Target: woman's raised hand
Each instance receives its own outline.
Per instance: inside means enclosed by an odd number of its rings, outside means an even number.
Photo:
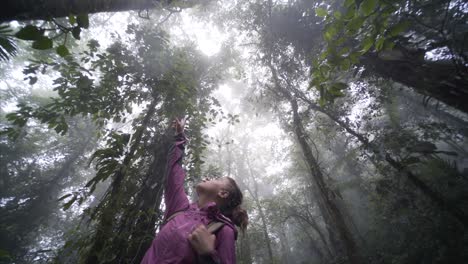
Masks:
[[[180,118],[182,119],[177,118],[172,122],[172,126],[175,130],[175,133],[176,135],[183,132],[184,131],[185,119],[186,118]]]

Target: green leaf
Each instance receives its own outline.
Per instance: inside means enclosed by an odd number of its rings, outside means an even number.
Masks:
[[[382,50],[383,46],[385,42],[385,38],[382,37],[378,38],[378,39],[375,44],[375,48],[377,52],[378,51]]]
[[[71,196],[73,194],[67,194],[63,196],[58,199],[58,201],[60,201],[66,199],[66,198]]]
[[[320,59],[322,60],[326,59],[328,55],[328,51],[323,51],[320,55]]]
[[[352,6],[348,8],[348,9],[344,14],[344,19],[349,20],[355,18],[356,14],[356,7],[357,6],[353,5]]]
[[[329,42],[334,39],[332,38],[338,33],[334,23],[333,25],[329,25],[325,30],[324,35],[325,40],[329,41]]]
[[[321,75],[322,76],[326,78],[328,78],[329,74],[330,74],[331,68],[329,65],[325,64],[324,64],[319,67],[319,71]]]
[[[63,210],[66,210],[70,208],[73,203],[77,200],[77,197],[76,196],[74,197],[68,201],[68,202],[63,205]]]
[[[68,49],[65,45],[61,45],[56,48],[56,50],[57,54],[61,56],[62,57],[64,57],[70,54],[69,50]]]
[[[354,4],[355,4],[355,0],[345,0],[344,5],[345,7],[349,7]]]
[[[349,58],[352,64],[356,64],[359,63],[359,59],[362,54],[361,52],[355,51],[356,52],[352,52],[349,56]]]
[[[33,85],[37,82],[38,78],[36,77],[29,77],[29,84],[32,85]]]
[[[362,13],[366,16],[370,15],[375,9],[377,5],[377,0],[364,0],[361,4],[360,9]]]
[[[72,26],[73,25],[76,23],[76,17],[74,15],[70,15],[68,16],[69,22]]]
[[[327,91],[328,93],[328,99],[330,99],[333,101],[334,98],[340,97],[344,96],[344,93],[341,91],[347,88],[347,85],[344,83],[338,82],[336,83],[332,83],[334,84],[330,85]]]
[[[82,28],[83,28],[87,29],[89,26],[89,19],[88,14],[81,14],[79,15],[78,15],[76,19],[77,19],[77,24]]]
[[[7,136],[11,139],[16,140],[19,136],[21,131],[19,130],[21,129],[17,129],[10,127],[6,128],[2,129],[4,130],[0,130],[0,136],[6,135]]]
[[[86,182],[88,183],[84,186],[88,188],[89,187],[92,185],[97,183],[98,182],[94,179],[96,178],[91,179],[90,181]]]
[[[374,38],[371,36],[367,36],[369,37],[366,37],[362,43],[362,52],[364,53],[366,52],[373,46],[374,42]]]
[[[350,47],[346,46],[344,46],[339,52],[338,54],[342,57],[345,58],[349,56],[350,51]]]
[[[88,89],[92,86],[93,82],[89,77],[85,76],[82,76],[77,80],[76,84],[78,89]]]
[[[389,31],[388,35],[392,37],[396,36],[404,31],[410,26],[410,22],[408,21],[402,21],[400,22],[389,29]]]
[[[326,9],[322,8],[318,7],[320,8],[317,8],[315,9],[316,15],[320,17],[324,17],[328,15],[326,14],[328,14]]]
[[[365,20],[366,19],[362,17],[358,17],[353,19],[347,24],[346,29],[351,33],[357,31],[363,24]]]
[[[2,35],[0,31],[0,60],[8,61],[7,60],[11,59],[9,58],[17,54],[17,47],[15,42],[12,37],[13,36],[6,35]]]
[[[334,16],[336,19],[340,19],[342,17],[342,13],[340,11],[336,11],[334,12]]]
[[[340,67],[342,71],[345,71],[350,69],[351,65],[351,61],[348,59],[343,59],[340,64]]]
[[[40,38],[33,42],[32,47],[32,48],[40,50],[44,50],[49,49],[53,47],[53,42],[50,38],[43,36],[40,37]]]
[[[348,85],[346,83],[340,82],[335,82],[337,83],[333,83],[332,87],[337,90],[341,90],[339,91],[346,89],[347,89]]]
[[[75,39],[80,40],[80,38],[81,28],[78,26],[77,26],[73,28],[72,31],[72,35]]]
[[[27,25],[15,34],[16,37],[20,39],[27,40],[37,40],[41,38],[42,37],[43,31],[39,30],[40,29],[35,26],[31,25]]]

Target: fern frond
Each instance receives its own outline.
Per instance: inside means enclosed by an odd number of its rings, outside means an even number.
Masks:
[[[0,60],[7,61],[13,56],[17,55],[17,47],[15,43],[14,38],[12,34],[13,30],[11,29],[9,25],[0,25]]]

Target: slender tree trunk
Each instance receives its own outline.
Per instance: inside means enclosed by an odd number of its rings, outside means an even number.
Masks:
[[[267,249],[270,261],[272,264],[274,259],[273,255],[270,238],[269,239],[267,223],[263,208],[258,197],[258,186],[256,181],[253,175],[252,169],[249,160],[249,158],[246,154],[246,162],[249,170],[248,174],[254,185],[254,191],[253,193],[249,187],[247,187],[247,189],[253,198],[257,206],[262,223],[262,226],[265,240],[267,245]]]
[[[246,163],[248,172],[246,172],[249,178],[253,185],[253,191],[251,187],[243,182],[242,178],[238,177],[238,178],[243,184],[249,193],[252,197],[257,208],[259,212],[262,228],[263,233],[267,249],[269,259],[269,263],[273,263],[274,257],[270,240],[269,235],[266,217],[262,206],[258,197],[258,185],[253,175],[253,171],[249,160],[249,156],[246,150],[244,149],[243,161]]]
[[[307,164],[311,172],[311,176],[313,181],[317,187],[320,199],[324,202],[324,206],[332,221],[332,225],[338,232],[340,239],[344,244],[347,258],[351,263],[356,264],[365,263],[360,253],[354,238],[351,232],[347,226],[344,218],[335,200],[336,197],[326,184],[323,174],[314,155],[310,146],[306,140],[307,136],[303,127],[301,119],[299,115],[297,102],[287,90],[281,86],[276,70],[270,61],[268,61],[268,65],[272,73],[275,89],[288,100],[292,108],[294,132],[304,155]]]
[[[2,8],[0,8],[0,22],[15,20],[36,20],[34,19],[44,20],[50,18],[61,17],[65,17],[71,14],[85,14],[103,12],[115,12],[133,10],[143,10],[147,9],[158,8],[169,5],[172,1],[170,0],[44,0],[40,1],[36,0],[2,0]]]
[[[295,212],[295,214],[290,216],[295,217],[297,217],[297,220],[300,222],[304,222],[308,224],[319,236],[320,240],[322,243],[326,251],[328,256],[330,257],[332,256],[332,252],[331,251],[328,243],[323,232],[320,229],[315,219],[302,215],[298,212]]]
[[[333,251],[335,259],[338,256],[342,256],[344,253],[343,243],[340,243],[339,234],[338,236],[336,230],[332,224],[333,222],[330,215],[327,210],[322,199],[320,197],[318,190],[314,184],[309,184],[309,194],[314,197],[310,197],[311,201],[313,198],[316,202],[322,215],[325,225],[326,230],[328,235],[328,239],[329,243],[327,243],[329,250]],[[325,236],[322,232],[322,240],[327,241]],[[310,181],[313,182],[313,179],[309,178]],[[329,256],[332,256],[331,251]],[[319,230],[318,227],[317,225],[317,230]]]
[[[319,193],[330,215],[342,241],[344,242],[347,256],[351,263],[357,264],[363,263],[363,260],[359,253],[358,248],[350,230],[346,225],[344,218],[339,208],[331,191],[326,184],[322,173],[309,145],[305,139],[306,135],[302,126],[300,118],[298,114],[298,110],[297,101],[290,99],[291,106],[293,110],[293,118],[295,133],[303,152],[307,162],[311,170],[312,176],[319,190]]]
[[[141,143],[141,139],[145,130],[147,127],[151,118],[154,114],[157,101],[154,99],[149,106],[141,125],[137,129],[132,140],[133,142],[118,171],[114,174],[108,195],[103,202],[106,203],[102,209],[99,222],[96,227],[96,233],[94,237],[92,245],[84,258],[86,263],[89,264],[102,263],[98,256],[106,246],[109,241],[109,238],[115,235],[113,231],[115,218],[118,213],[118,209],[122,202],[121,191],[122,193],[122,188],[128,168],[130,167],[137,149]],[[118,256],[118,251],[114,253]]]
[[[288,261],[291,259],[290,254],[290,249],[287,235],[285,229],[286,229],[286,225],[284,223],[282,224],[281,224],[279,232],[278,231],[280,238],[280,242],[282,250],[282,263],[285,264],[289,264],[292,262]]]
[[[268,233],[268,228],[266,222],[266,218],[262,207],[258,199],[255,199],[259,212],[260,217],[262,222],[263,231],[266,243],[267,243],[267,249],[270,261],[270,263],[273,263],[273,254],[272,250],[271,243]]]
[[[239,240],[239,246],[237,247],[239,259],[238,263],[241,264],[252,264],[253,262],[250,246],[251,241],[249,236],[249,232],[244,232],[246,233],[242,234]]]
[[[327,256],[323,253],[314,237],[307,231],[307,227],[306,226],[302,221],[298,221],[299,224],[306,234],[310,241],[310,248],[315,251],[320,259],[320,263],[324,263],[325,260],[330,258],[332,257],[331,254],[327,254]],[[326,247],[328,251],[326,252],[329,252],[329,250],[326,245]]]
[[[237,252],[238,252],[239,260],[238,259],[239,264],[249,264],[253,263],[253,259],[251,251],[251,246],[250,248],[251,242],[248,230],[241,235],[238,243]],[[238,169],[234,170],[235,175],[235,179],[241,184],[240,187],[242,188],[250,188],[245,184],[242,177],[239,177],[240,172],[238,171],[242,170],[242,175],[244,175],[248,172],[245,172],[245,168],[243,165],[243,161],[244,155],[234,155],[235,161],[238,165],[239,163]],[[253,197],[252,193],[249,189],[248,191]]]

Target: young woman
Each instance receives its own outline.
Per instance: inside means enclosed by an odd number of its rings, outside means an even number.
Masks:
[[[173,123],[175,130],[175,141],[168,153],[167,174],[167,179],[164,196],[166,208],[164,219],[164,224],[144,256],[141,264],[184,263],[218,263],[227,264],[236,263],[235,248],[235,241],[237,237],[237,231],[234,225],[239,226],[243,232],[248,224],[247,212],[240,207],[243,198],[242,194],[235,181],[228,177],[212,180],[204,180],[195,187],[199,200],[190,204],[184,189],[184,183],[185,173],[181,165],[184,152],[184,145],[187,140],[184,133],[184,120],[175,119]],[[222,223],[222,227],[212,235],[206,226],[213,222]]]

